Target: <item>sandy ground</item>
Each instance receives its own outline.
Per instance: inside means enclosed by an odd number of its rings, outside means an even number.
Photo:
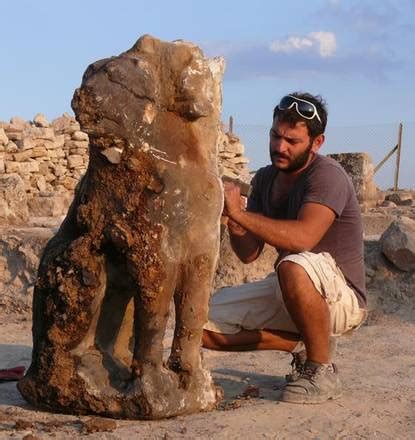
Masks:
[[[72,439],[84,436],[94,439],[302,439],[415,439],[415,314],[402,308],[392,314],[386,315],[377,311],[372,313],[366,325],[352,335],[339,339],[336,361],[340,370],[344,388],[343,396],[339,400],[321,405],[297,405],[278,402],[279,390],[284,383],[284,375],[288,372],[290,358],[287,354],[269,351],[261,352],[231,353],[204,351],[204,358],[216,381],[225,389],[225,400],[220,409],[215,411],[160,421],[110,421],[106,431],[88,433],[90,418],[47,413],[30,407],[21,397],[14,383],[0,383],[0,439]],[[28,366],[30,362],[31,346],[30,322],[0,323],[0,368],[22,365]],[[259,397],[240,398],[249,385],[259,386]],[[100,429],[106,429],[102,422]]]

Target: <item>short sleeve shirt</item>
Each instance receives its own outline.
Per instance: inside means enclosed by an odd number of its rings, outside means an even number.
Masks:
[[[313,161],[298,178],[285,201],[274,207],[271,202],[271,191],[273,183],[279,171],[272,164],[258,170],[252,181],[252,190],[247,206],[248,211],[261,213],[269,218],[296,220],[300,209],[304,204],[309,202],[322,204],[332,209],[335,214],[335,220],[321,240],[311,252],[328,252],[333,257],[343,273],[347,281],[355,292],[361,307],[365,307],[366,303],[365,275],[363,253],[363,230],[360,209],[354,188],[350,178],[340,164],[333,159],[318,154]]]

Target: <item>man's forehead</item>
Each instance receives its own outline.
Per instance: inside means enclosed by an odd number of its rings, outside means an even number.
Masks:
[[[307,126],[305,122],[301,121],[296,122],[295,125],[290,124],[286,122],[281,122],[276,118],[275,117],[272,127],[272,129],[280,133],[290,133],[303,134],[308,135],[308,130]]]

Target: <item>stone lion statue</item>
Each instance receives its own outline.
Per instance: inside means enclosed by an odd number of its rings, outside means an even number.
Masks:
[[[77,414],[91,413],[118,418],[159,418],[211,409],[216,405],[219,394],[208,371],[202,367],[200,353],[202,327],[207,318],[208,302],[218,255],[222,189],[217,170],[217,142],[221,101],[221,79],[224,63],[219,59],[207,60],[196,46],[182,41],[167,43],[144,35],[132,48],[118,56],[96,62],[86,69],[80,88],[75,91],[72,106],[82,129],[89,134],[89,166],[77,189],[74,200],[61,227],[45,248],[39,268],[33,308],[33,355],[31,367],[17,386],[25,399],[36,406],[58,411]],[[163,342],[172,298],[175,304],[175,326],[169,359],[163,359]]]

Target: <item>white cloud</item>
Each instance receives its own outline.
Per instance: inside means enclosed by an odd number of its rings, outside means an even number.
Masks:
[[[333,55],[336,50],[336,37],[333,32],[318,31],[316,32],[312,32],[305,36],[291,36],[283,40],[276,40],[270,43],[269,49],[273,52],[280,53],[278,52],[288,53],[311,50],[317,50],[321,57],[325,58]]]
[[[305,49],[313,46],[313,42],[309,38],[299,37],[292,36],[283,41],[278,40],[271,42],[270,47],[271,51],[276,52],[281,52],[288,53],[296,51]]]
[[[322,57],[328,57],[334,54],[336,50],[336,35],[331,32],[318,31],[320,32],[313,32],[309,34],[311,38],[316,39],[319,43],[319,52]]]

